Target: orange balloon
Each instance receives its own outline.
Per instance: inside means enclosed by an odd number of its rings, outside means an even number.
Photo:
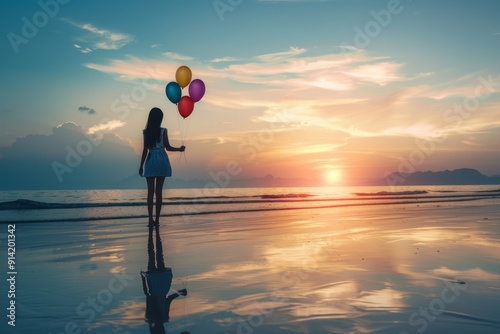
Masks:
[[[181,66],[177,69],[176,74],[176,80],[180,87],[183,88],[187,86],[191,81],[192,77],[192,73],[189,67],[185,66]]]

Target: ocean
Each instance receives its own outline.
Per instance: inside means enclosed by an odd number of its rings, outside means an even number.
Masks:
[[[500,187],[496,185],[468,185],[464,186],[410,186],[388,187],[335,187],[283,188],[218,188],[196,189],[164,189],[162,217],[183,216],[187,219],[191,216],[196,215],[285,210],[354,206],[410,204],[473,201],[482,201],[500,197]],[[0,191],[0,223],[19,223],[74,222],[119,219],[147,218],[146,203],[146,189],[127,189],[125,190],[43,190],[21,191]]]

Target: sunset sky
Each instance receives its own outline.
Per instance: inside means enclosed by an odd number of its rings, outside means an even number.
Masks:
[[[211,174],[228,170],[233,178],[261,177],[271,173],[275,177],[320,179],[327,185],[349,184],[364,179],[381,179],[391,171],[440,170],[472,167],[487,175],[500,175],[500,19],[500,1],[430,0],[295,0],[83,1],[74,0],[2,1],[0,25],[2,31],[0,110],[0,185],[19,181],[20,188],[28,189],[41,179],[47,180],[46,187],[71,187],[103,173],[110,178],[124,178],[137,172],[142,144],[142,132],[149,110],[156,106],[165,111],[163,125],[168,128],[171,145],[180,146],[185,135],[186,155],[181,158],[176,152],[170,155],[176,179],[209,179]],[[165,95],[165,85],[175,79],[175,70],[182,65],[190,66],[194,77],[205,81],[208,92],[184,121]],[[80,158],[68,158],[68,152],[80,152]],[[103,140],[92,144],[92,138]],[[34,177],[23,181],[27,174]]]

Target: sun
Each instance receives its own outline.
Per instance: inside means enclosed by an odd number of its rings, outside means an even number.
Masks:
[[[340,170],[336,169],[327,169],[329,170],[325,171],[324,176],[325,182],[330,185],[336,185],[340,183],[342,179],[342,173]]]

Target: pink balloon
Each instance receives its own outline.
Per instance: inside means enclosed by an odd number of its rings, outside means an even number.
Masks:
[[[205,93],[205,85],[203,81],[199,79],[193,79],[189,85],[189,95],[191,98],[193,102],[197,102],[201,100]]]

